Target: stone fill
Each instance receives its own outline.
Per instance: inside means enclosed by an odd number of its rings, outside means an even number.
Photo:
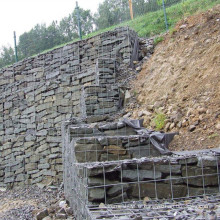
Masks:
[[[88,207],[98,207],[100,203],[107,207],[109,203],[116,208],[124,204],[128,204],[148,199],[176,199],[218,194],[220,187],[219,171],[220,165],[220,151],[216,151],[179,153],[175,152],[168,156],[162,156],[147,137],[138,133],[138,131],[122,121],[110,123],[101,123],[83,124],[83,122],[75,120],[75,122],[66,122],[63,126],[63,135],[64,179],[64,190],[66,198],[70,201],[71,206],[77,213],[77,219],[90,219],[94,210]],[[107,215],[106,217],[112,217]]]
[[[72,43],[60,48],[55,49],[49,52],[32,57],[0,70],[0,186],[13,185],[34,184],[42,181],[46,183],[53,181],[58,183],[62,181],[63,177],[61,135],[61,123],[74,117],[80,117],[95,116],[90,120],[98,120],[102,114],[107,115],[118,111],[120,98],[119,89],[116,83],[117,68],[122,64],[128,66],[132,61],[131,57],[133,52],[134,43],[137,36],[135,32],[125,27],[121,27],[112,31],[107,32],[88,39]]]

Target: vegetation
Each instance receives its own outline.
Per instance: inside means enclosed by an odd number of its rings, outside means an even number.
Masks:
[[[160,34],[166,31],[165,29],[164,16],[163,12],[161,9],[161,0],[133,0],[134,20],[130,20],[129,8],[127,0],[104,0],[103,4],[100,4],[97,12],[93,16],[90,10],[84,10],[79,7],[81,18],[83,38],[91,37],[105,31],[111,30],[118,26],[128,26],[136,31],[140,37],[146,37]],[[74,10],[72,14],[64,18],[58,23],[57,21],[53,21],[48,27],[44,24],[38,24],[28,32],[23,33],[19,38],[18,47],[18,54],[19,60],[40,53],[47,51],[55,47],[60,47],[69,42],[72,42],[78,40],[78,32],[76,10]],[[169,27],[172,32],[176,23],[177,22],[184,17],[195,13],[199,11],[206,10],[220,3],[220,0],[165,0]],[[0,50],[0,68],[13,63],[14,61],[14,50],[10,47],[2,47]],[[158,38],[156,43],[163,39]]]
[[[165,114],[161,113],[157,113],[154,118],[153,120],[155,124],[156,128],[155,130],[158,131],[160,131],[163,127],[164,129],[166,117]]]
[[[154,45],[157,45],[158,43],[163,41],[164,39],[164,37],[163,36],[159,36],[159,37],[154,38]]]
[[[1,49],[0,54],[0,68],[11,64],[14,62],[14,50],[10,47],[6,48],[8,47],[3,46]]]
[[[219,134],[215,133],[213,134],[212,134],[209,136],[207,137],[210,139],[212,139],[219,136]]]

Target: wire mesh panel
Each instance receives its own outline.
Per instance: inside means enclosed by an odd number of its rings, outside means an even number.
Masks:
[[[108,207],[108,204],[114,204],[116,208],[122,204],[130,204],[134,201],[144,202],[149,200],[172,199],[170,200],[196,197],[206,195],[217,195],[220,191],[220,177],[219,173],[220,159],[219,151],[207,152],[190,153],[182,155],[177,153],[170,156],[162,156],[150,143],[149,139],[143,136],[135,134],[135,130],[128,126],[127,127],[122,123],[96,124],[91,125],[69,125],[65,132],[64,155],[64,160],[65,176],[64,178],[66,199],[77,198],[77,200],[71,200],[73,208],[77,208],[78,218],[93,219],[91,213],[97,214],[100,218],[102,210],[99,207],[101,202]],[[118,216],[114,211],[114,215],[110,210],[109,218]],[[126,210],[124,215],[132,216],[133,213]],[[122,212],[117,214],[122,217]],[[100,212],[96,213],[96,207]]]
[[[133,0],[129,2],[133,2],[130,5],[128,0],[115,0],[109,4],[108,7],[106,6],[108,2],[104,1],[99,8],[98,12],[98,16],[99,15],[97,19],[96,24],[100,29],[110,27],[114,25],[124,24],[131,19],[132,15],[134,19],[138,18],[145,15],[150,12],[154,12],[162,10],[162,1],[154,0],[144,1],[146,0]],[[164,3],[167,8],[178,3],[182,2],[182,0],[165,0]],[[160,20],[162,16],[158,15],[158,19]],[[104,17],[104,13],[105,15],[105,19],[103,19]],[[164,22],[163,18],[161,22]],[[164,28],[165,30],[165,25]]]
[[[73,116],[78,117],[94,116],[94,120],[102,118],[102,115],[107,115],[118,111],[119,107],[119,88],[116,84],[116,61],[118,65],[124,61],[123,54],[126,54],[126,59],[131,59],[132,46],[133,38],[137,37],[133,31],[126,28],[118,28],[118,29],[101,34],[86,40],[75,42],[48,52],[19,62],[10,67],[2,70],[0,88],[1,93],[0,98],[0,148],[1,154],[0,158],[1,164],[0,181],[2,185],[13,184],[33,184],[44,181],[49,182],[53,181],[58,182],[62,182],[61,134],[61,122],[72,118]]]
[[[147,200],[143,202],[134,202],[126,203],[118,205],[107,205],[101,204],[98,206],[90,206],[90,211],[88,215],[88,219],[109,219],[111,220],[122,219],[126,220],[141,219],[197,219],[204,220],[213,218],[214,219],[219,219],[220,215],[218,211],[220,199],[219,195],[214,196],[207,196],[198,198],[181,200],[165,200],[159,201]]]
[[[136,135],[132,135],[128,136],[101,136],[89,138],[76,138],[71,142],[71,146],[74,150],[74,157],[76,161],[80,163],[85,162],[112,161],[117,160],[121,160],[135,158],[158,156],[161,155],[159,151],[153,147],[149,140],[149,138]]]
[[[132,201],[148,201],[152,199],[172,199],[188,198],[209,195],[214,195],[219,193],[219,174],[217,170],[219,166],[219,155],[210,155],[212,156],[187,157],[187,159],[197,159],[197,163],[182,163],[186,158],[166,158],[147,160],[124,161],[112,163],[113,162],[94,164],[73,164],[74,170],[71,170],[78,175],[74,177],[78,178],[76,185],[78,188],[74,187],[73,191],[78,191],[77,195],[82,204],[77,208],[81,209],[86,206],[91,208],[92,212],[95,206],[90,206],[91,203],[99,207],[100,203],[109,204],[132,204]],[[191,170],[204,169],[209,170],[209,173],[195,173],[185,176],[184,166],[188,165],[187,170],[190,174]],[[207,162],[200,168],[200,163],[201,159]],[[128,213],[119,213],[126,216]],[[210,161],[218,162],[211,164]]]

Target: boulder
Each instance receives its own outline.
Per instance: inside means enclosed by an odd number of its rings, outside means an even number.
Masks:
[[[122,147],[114,145],[108,145],[110,146],[106,146],[104,147],[104,151],[106,151],[108,153],[116,155],[125,155],[127,153],[126,149],[125,149]]]
[[[200,167],[217,167],[217,165],[220,165],[220,162],[218,158],[214,156],[201,156],[203,157],[198,157],[198,162],[197,166]]]
[[[36,218],[37,220],[41,220],[49,215],[49,213],[47,209],[45,209],[37,213]]]
[[[113,185],[110,189],[107,190],[107,195],[111,197],[114,197],[120,195],[128,190],[129,186],[129,184],[122,184],[118,183],[117,185]]]

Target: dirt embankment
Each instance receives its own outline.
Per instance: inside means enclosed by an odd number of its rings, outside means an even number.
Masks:
[[[220,5],[218,5],[208,12],[189,17],[180,22],[171,33],[167,34],[164,41],[157,45],[154,54],[148,62],[143,65],[143,68],[133,85],[133,93],[137,99],[138,105],[130,104],[128,111],[132,112],[132,118],[144,118],[145,127],[154,128],[154,118],[159,112],[164,114],[166,118],[163,129],[165,132],[178,131],[180,136],[176,136],[170,147],[171,150],[191,150],[196,149],[220,147]]]

